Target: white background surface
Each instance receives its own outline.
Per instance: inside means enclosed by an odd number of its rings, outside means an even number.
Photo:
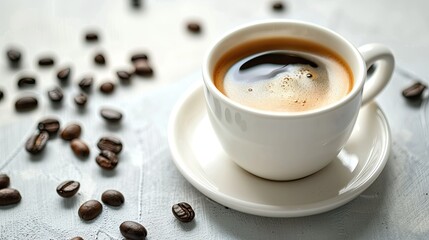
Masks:
[[[284,13],[273,13],[270,8],[270,1],[187,0],[144,1],[140,10],[131,9],[129,1],[41,1],[0,1],[0,75],[0,87],[6,91],[6,97],[0,103],[0,171],[11,176],[11,186],[20,190],[23,200],[15,207],[0,207],[0,239],[66,239],[79,235],[87,239],[120,239],[119,224],[126,220],[134,220],[142,223],[148,230],[148,239],[425,239],[429,232],[429,160],[428,99],[419,104],[410,104],[401,97],[401,90],[417,78],[427,82],[429,49],[428,14],[429,4],[424,1],[286,1],[287,9]],[[377,100],[390,122],[393,139],[393,148],[387,166],[373,185],[352,202],[335,210],[315,216],[285,219],[266,218],[244,214],[224,207],[208,199],[192,187],[178,172],[171,160],[166,137],[166,125],[171,108],[190,82],[195,81],[204,53],[212,42],[226,31],[242,23],[265,18],[290,18],[308,21],[328,27],[342,34],[357,46],[371,42],[380,42],[392,48],[397,60],[397,67],[391,83]],[[59,138],[50,141],[43,154],[33,157],[26,153],[23,147],[25,140],[35,131],[37,120],[48,115],[56,115],[63,125],[76,120],[84,127],[82,139],[91,145],[92,155],[86,160],[77,159],[72,153],[67,143]],[[155,71],[155,77],[149,80],[135,78],[130,86],[119,85],[113,96],[102,96],[96,87],[105,79],[116,80],[114,70],[130,66],[129,57],[134,50],[147,51]],[[82,222],[76,213],[80,204],[89,199],[99,199],[102,192],[110,187],[123,191],[127,202],[119,209],[104,206],[103,213],[95,220],[89,223]],[[102,171],[95,163],[97,139],[106,134],[118,135],[125,144],[117,169],[112,172]],[[52,107],[46,96],[46,91],[57,84],[55,77],[56,69],[69,63],[73,68],[72,82],[65,88],[65,97],[60,108]],[[96,81],[86,111],[78,111],[72,100],[78,89],[76,84],[85,74],[94,74]],[[12,107],[16,97],[25,92],[36,93],[41,101],[39,108],[31,113],[16,114]],[[196,211],[195,222],[181,225],[171,214],[171,205],[180,201],[188,201]],[[124,107],[125,118],[120,126],[107,126],[97,113],[101,106]],[[81,181],[79,195],[65,201],[56,194],[55,187],[66,178]],[[9,69],[4,54],[5,50],[12,45],[22,49],[24,63],[19,70]],[[35,89],[17,90],[16,83],[18,76],[28,72],[37,75],[38,85]],[[57,61],[55,68],[40,69],[36,64],[38,56],[53,53]],[[185,23],[192,18],[202,22],[203,33],[197,36],[187,33]],[[96,44],[88,44],[83,41],[83,33],[88,29],[97,29],[102,40]],[[106,67],[93,66],[92,57],[99,50],[105,52],[108,63]]]

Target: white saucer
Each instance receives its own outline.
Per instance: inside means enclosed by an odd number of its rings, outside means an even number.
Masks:
[[[176,105],[170,117],[168,137],[171,151],[175,164],[184,177],[197,189],[208,197],[223,205],[242,212],[256,215],[274,217],[291,217],[311,215],[327,211],[340,206],[352,200],[372,184],[382,171],[387,161],[391,145],[391,137],[389,128],[385,115],[375,103],[371,103],[361,109],[357,122],[351,137],[343,150],[333,162],[319,172],[299,180],[284,182],[269,181],[255,176],[247,172],[232,162],[223,150],[210,124],[206,111],[202,85],[191,88]]]

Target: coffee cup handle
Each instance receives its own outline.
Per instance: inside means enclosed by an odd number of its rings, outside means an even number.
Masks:
[[[362,56],[366,64],[367,71],[373,64],[377,64],[375,69],[372,75],[365,83],[363,91],[362,102],[362,106],[366,104],[372,100],[382,91],[389,81],[393,73],[395,63],[394,62],[394,58],[392,53],[386,46],[379,44],[374,43],[368,44],[362,46],[358,49]]]

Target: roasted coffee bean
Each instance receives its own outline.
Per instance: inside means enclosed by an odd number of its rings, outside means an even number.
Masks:
[[[68,80],[71,74],[71,68],[69,67],[65,67],[67,68],[64,68],[58,71],[57,76],[58,79],[62,81],[64,81]]]
[[[86,221],[88,221],[94,219],[98,216],[99,216],[102,211],[102,206],[100,202],[96,200],[89,200],[81,205],[78,211],[78,214],[80,218]]]
[[[88,99],[87,95],[83,93],[79,93],[78,95],[74,97],[74,101],[77,105],[81,107],[85,106],[88,100]]]
[[[4,92],[0,89],[0,102],[2,100],[4,96]]]
[[[97,42],[99,39],[98,34],[95,32],[87,32],[85,36],[86,41],[89,42]]]
[[[148,77],[153,75],[153,70],[149,64],[147,60],[138,60],[134,61],[134,69],[135,67],[134,73],[137,75],[145,77]]]
[[[106,64],[106,60],[103,54],[99,53],[95,55],[94,60],[96,64],[100,65],[104,65]]]
[[[101,198],[102,202],[108,205],[113,206],[119,206],[123,204],[124,202],[124,197],[122,193],[116,190],[105,190],[107,191],[103,192]]]
[[[196,34],[201,32],[201,27],[199,23],[195,22],[190,22],[187,24],[187,28],[191,33],[195,33]]]
[[[180,202],[182,203],[174,204],[172,207],[172,211],[174,215],[179,221],[184,222],[189,222],[193,220],[195,216],[195,213],[191,206],[188,203],[184,202]]]
[[[141,0],[131,0],[131,3],[134,8],[140,8],[141,4]]]
[[[109,94],[113,92],[115,88],[115,85],[111,82],[106,82],[100,85],[100,91],[105,94]]]
[[[137,54],[133,54],[131,57],[131,62],[135,63],[134,62],[136,61],[141,60],[148,60],[148,58],[147,54],[143,53],[135,53]]]
[[[93,84],[93,80],[94,81],[92,77],[87,77],[83,78],[79,83],[79,86],[82,90],[87,91],[89,91],[91,88]]]
[[[45,131],[49,133],[51,135],[56,135],[60,127],[60,124],[58,120],[57,119],[49,118],[48,118],[43,120],[38,123],[38,129],[41,131]]]
[[[77,237],[73,237],[72,239],[69,240],[84,240],[82,237],[78,236]]]
[[[34,77],[24,76],[26,77],[22,77],[19,79],[17,84],[19,88],[30,87],[34,87],[32,86],[36,85],[36,79]]]
[[[147,232],[146,228],[142,225],[136,222],[132,221],[126,221],[122,223],[119,228],[121,233],[126,239],[133,240],[143,240],[147,236]]]
[[[11,63],[15,64],[19,62],[20,62],[21,58],[21,53],[18,49],[12,48],[10,49],[6,52],[7,56],[7,57]]]
[[[61,134],[61,138],[65,140],[71,140],[79,137],[81,133],[81,129],[80,125],[76,124],[69,124],[62,130]]]
[[[284,10],[284,6],[283,2],[279,2],[281,1],[277,2],[274,2],[272,5],[272,9],[275,11],[282,11]]]
[[[8,175],[1,173],[0,174],[0,189],[6,188],[8,187],[10,183],[10,179]]]
[[[40,58],[38,62],[39,66],[50,66],[54,65],[55,62],[53,58],[49,57],[43,57],[41,58]]]
[[[15,109],[18,111],[27,111],[35,109],[38,105],[38,101],[35,97],[27,96],[25,97],[19,98],[15,103]]]
[[[72,150],[76,156],[81,157],[86,157],[90,154],[90,150],[87,144],[81,140],[77,138],[76,138],[72,140],[70,144]]]
[[[2,188],[4,189],[0,189],[0,206],[12,205],[13,204],[19,203],[21,200],[21,196],[18,190],[11,188]]]
[[[118,138],[110,136],[106,136],[108,137],[104,137],[100,138],[97,144],[98,148],[101,150],[108,150],[113,152],[114,153],[119,154],[122,150],[122,146],[123,148],[122,142]]]
[[[118,77],[120,80],[124,80],[126,81],[130,80],[131,76],[131,74],[129,72],[125,71],[117,71],[116,73]]]
[[[72,180],[68,180],[63,182],[57,186],[56,190],[58,194],[59,195],[64,198],[69,198],[75,195],[78,191],[80,187],[80,183],[76,181]]]
[[[42,131],[30,137],[27,141],[25,145],[25,149],[30,153],[32,154],[36,154],[42,151],[45,147],[49,138],[49,133],[45,131]]]
[[[110,108],[102,108],[100,112],[100,115],[106,120],[113,123],[119,122],[122,118],[122,113],[117,110]]]
[[[96,161],[99,166],[104,169],[108,170],[112,170],[117,166],[118,162],[118,158],[116,154],[108,150],[102,150],[98,156],[96,157]]]
[[[415,83],[409,87],[403,90],[402,95],[406,98],[412,100],[417,100],[417,99],[421,98],[422,95],[424,91],[427,87],[426,85],[420,82],[417,82]]]
[[[48,91],[48,95],[49,99],[53,102],[61,102],[63,98],[63,92],[61,88],[57,87],[54,88]]]

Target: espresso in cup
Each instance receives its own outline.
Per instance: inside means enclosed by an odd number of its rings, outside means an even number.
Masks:
[[[351,70],[346,61],[333,51],[315,42],[300,39],[281,37],[272,37],[253,40],[241,44],[226,52],[216,63],[213,74],[214,83],[217,89],[231,99],[243,105],[262,110],[280,112],[302,112],[320,108],[337,102],[349,93],[353,87],[353,76]]]

